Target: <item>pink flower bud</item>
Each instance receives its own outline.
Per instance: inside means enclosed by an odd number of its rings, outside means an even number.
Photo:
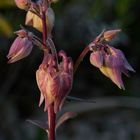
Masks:
[[[65,99],[65,98],[71,89],[72,86],[73,68],[72,60],[66,56],[67,55],[63,52],[61,52],[60,51],[59,56],[62,57],[62,61],[59,65],[57,70],[56,65],[56,63],[53,56],[50,54],[46,54],[42,63],[36,73],[36,77],[38,86],[41,92],[39,107],[43,102],[45,99],[45,106],[44,111],[46,111],[49,105],[53,103],[54,103],[54,109],[55,113],[59,111],[61,108]]]
[[[15,2],[18,8],[25,10],[29,9],[31,2],[31,0],[15,0]]]
[[[42,32],[43,28],[42,25],[42,21],[40,17],[33,13],[29,11],[28,10],[26,17],[26,19],[25,24],[33,27],[41,32]],[[50,34],[53,28],[54,24],[55,16],[53,11],[52,8],[48,8],[46,12],[46,21],[48,34]]]
[[[27,35],[27,37],[23,36],[25,35],[25,31],[23,30],[21,30],[16,33],[19,35],[15,40],[12,45],[7,56],[8,60],[9,59],[8,63],[12,63],[17,61],[29,55],[33,47],[32,41],[31,41],[29,36],[29,39]]]
[[[104,34],[104,39],[107,41],[111,41],[115,36],[116,38],[116,35],[120,32],[122,31],[119,29],[115,29],[117,30],[109,30],[105,32],[104,32],[103,36]]]

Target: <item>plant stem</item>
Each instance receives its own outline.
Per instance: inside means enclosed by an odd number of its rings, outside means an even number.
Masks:
[[[48,108],[48,140],[55,140],[55,125],[56,115],[54,111],[54,104],[51,104]],[[47,37],[47,31],[46,16],[46,11],[42,11],[42,18],[43,32],[43,41],[44,47],[48,48],[47,47],[46,43]]]
[[[46,17],[46,11],[42,11],[42,18],[43,32],[43,43],[45,46],[43,47],[48,47],[46,46],[47,34],[47,30]]]
[[[89,46],[86,46],[79,56],[77,60],[76,61],[75,65],[74,66],[74,73],[75,73],[78,67],[85,56],[88,52],[89,50]]]
[[[56,114],[54,112],[54,104],[51,104],[48,108],[48,140],[55,140],[55,126]]]

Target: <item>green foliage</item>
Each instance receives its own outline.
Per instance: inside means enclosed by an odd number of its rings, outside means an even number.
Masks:
[[[134,1],[130,0],[117,0],[116,4],[115,5],[117,13],[119,16],[124,16],[125,15],[129,12],[130,8],[134,2],[135,0]]]
[[[12,28],[7,19],[0,15],[0,34],[4,35],[5,36],[10,37],[12,34]]]
[[[14,6],[15,5],[14,0],[1,0],[0,3],[0,8],[4,8]]]

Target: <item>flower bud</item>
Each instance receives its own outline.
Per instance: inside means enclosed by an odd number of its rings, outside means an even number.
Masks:
[[[42,22],[41,18],[35,14],[30,11],[28,11],[26,17],[26,19],[25,24],[31,26],[35,28],[41,32],[43,31]],[[48,34],[50,34],[53,28],[54,24],[54,22],[55,18],[54,13],[52,9],[53,8],[48,8],[47,12],[46,13],[46,21]]]
[[[65,99],[65,98],[71,89],[72,85],[73,73],[72,75],[73,69],[73,67],[71,59],[67,57],[65,53],[63,52],[61,52],[59,56],[62,57],[62,60],[58,67],[58,70],[56,67],[56,63],[54,57],[50,54],[45,54],[44,60],[43,61],[36,73],[36,75],[37,83],[41,93],[39,107],[43,102],[45,99],[45,106],[44,111],[46,111],[49,105],[53,103],[54,103],[54,109],[55,113],[59,111],[61,108]]]
[[[15,0],[15,2],[18,8],[25,10],[29,9],[31,2],[31,0]]]
[[[28,37],[28,33],[24,30],[20,30],[15,33],[18,35],[18,36],[13,43],[11,47],[7,56],[8,60],[9,59],[8,63],[12,63],[17,61],[29,55],[30,54],[33,47],[32,40],[31,42],[31,37],[32,36]]]
[[[104,34],[104,39],[107,41],[111,41],[115,36],[116,38],[116,36],[120,31],[121,33],[121,29],[117,29],[115,30],[109,30],[105,32],[104,32],[103,36]]]

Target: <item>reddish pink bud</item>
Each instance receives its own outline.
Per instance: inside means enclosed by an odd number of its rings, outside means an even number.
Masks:
[[[25,10],[29,9],[31,2],[31,0],[15,0],[15,2],[18,8]]]
[[[43,102],[45,99],[45,106],[44,111],[46,111],[49,105],[53,103],[54,103],[54,111],[57,112],[60,110],[67,95],[71,89],[73,76],[73,68],[72,61],[71,59],[67,57],[65,53],[61,51],[59,54],[60,57],[62,57],[62,61],[60,65],[59,63],[58,70],[56,67],[56,63],[53,56],[50,54],[46,54],[42,63],[36,73],[36,77],[38,86],[41,92],[39,107]]]
[[[120,32],[122,31],[119,29],[115,29],[117,30],[111,30],[105,31],[103,35],[104,35],[104,39],[107,41],[109,41],[113,39],[115,36],[116,38],[116,35]]]
[[[15,33],[19,34],[18,35],[18,36],[13,43],[11,47],[7,56],[8,60],[9,59],[8,63],[12,63],[17,61],[29,55],[33,47],[32,40],[31,42],[31,37],[29,37],[27,36],[27,32],[24,31],[26,30],[21,30]]]

